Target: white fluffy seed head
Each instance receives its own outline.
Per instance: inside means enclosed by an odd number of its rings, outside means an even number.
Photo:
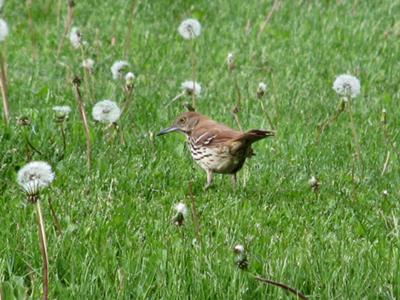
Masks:
[[[126,69],[129,65],[130,64],[126,61],[119,60],[121,61],[115,61],[111,68],[112,75],[115,80],[123,77],[123,73],[124,69]]]
[[[55,175],[51,167],[47,162],[39,161],[34,161],[27,164],[18,171],[17,180],[18,183],[24,190],[28,195],[33,195],[37,193],[42,189],[50,185],[54,179]]]
[[[260,82],[258,86],[258,91],[264,93],[266,92],[267,88],[267,87],[266,83],[262,82]]]
[[[58,117],[67,117],[71,111],[71,110],[70,106],[55,106],[52,108],[54,112],[55,112]]]
[[[190,95],[194,94],[196,96],[200,96],[201,90],[201,85],[197,82],[189,81],[185,81],[181,84],[181,88],[189,95]]]
[[[127,85],[132,85],[135,79],[135,77],[134,73],[130,72],[128,72],[125,76],[125,80]]]
[[[72,45],[76,50],[78,48],[83,44],[82,37],[81,33],[78,27],[72,27],[71,32],[70,30],[69,38]]]
[[[333,84],[333,88],[338,95],[344,97],[349,97],[353,98],[357,97],[360,93],[360,88],[361,90],[359,79],[351,75],[347,74],[342,74],[336,78]]]
[[[86,58],[88,59],[83,60],[82,65],[82,67],[90,71],[92,71],[94,67],[94,60],[90,58]]]
[[[185,218],[187,217],[188,211],[187,206],[183,203],[181,202],[177,204],[176,203],[175,208],[176,212],[180,214]]]
[[[185,39],[192,39],[198,37],[201,33],[201,25],[198,20],[189,18],[185,20],[179,25],[178,30],[179,34]]]
[[[0,42],[5,40],[7,37],[9,33],[9,29],[7,24],[5,20],[1,19],[0,20]]]
[[[318,179],[314,176],[312,176],[309,180],[308,182],[311,187],[313,187],[317,186],[319,182],[318,183]]]
[[[236,245],[234,247],[234,252],[238,254],[243,254],[245,250],[244,246],[240,244]]]
[[[104,100],[97,102],[94,106],[92,112],[93,119],[94,119],[103,123],[115,123],[119,118],[121,114],[121,111],[117,104],[113,101],[109,100]]]

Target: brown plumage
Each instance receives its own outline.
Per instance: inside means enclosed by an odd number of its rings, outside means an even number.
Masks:
[[[242,167],[246,159],[254,154],[251,147],[252,143],[264,138],[274,135],[274,131],[258,130],[251,130],[244,133],[234,130],[207,117],[196,112],[186,112],[177,118],[174,124],[169,128],[163,130],[157,135],[161,135],[176,131],[182,132],[187,138],[191,154],[193,158],[207,173],[207,180],[206,189],[211,185],[214,173],[231,174],[234,185],[236,182],[236,174]]]

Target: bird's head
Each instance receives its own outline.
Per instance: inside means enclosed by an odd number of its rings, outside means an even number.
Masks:
[[[179,116],[173,124],[172,126],[161,131],[156,135],[158,136],[163,135],[171,132],[178,131],[179,131],[185,134],[190,135],[190,134],[199,122],[201,117],[203,116],[198,113],[194,112],[189,111],[191,112],[186,112]]]

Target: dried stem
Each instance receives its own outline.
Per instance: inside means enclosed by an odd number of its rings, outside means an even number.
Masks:
[[[194,224],[196,237],[199,242],[201,242],[200,230],[200,226],[199,219],[195,203],[195,198],[193,194],[192,185],[192,181],[189,181],[189,194],[191,201],[191,210],[193,222]]]
[[[28,12],[28,21],[30,34],[32,46],[32,56],[33,60],[36,60],[38,56],[37,51],[37,43],[35,37],[35,32],[32,19],[32,0],[27,0],[26,3],[27,8]]]
[[[353,141],[355,148],[356,160],[360,161],[362,169],[362,173],[364,169],[363,166],[363,162],[361,154],[361,149],[359,139],[355,125],[353,113],[352,108],[352,101],[350,98],[347,102],[348,104],[350,119],[351,130],[352,130]]]
[[[400,161],[400,155],[397,149],[396,143],[394,142],[395,138],[392,138],[390,134],[388,129],[387,118],[387,114],[386,110],[383,111],[382,122],[383,132],[385,140],[386,146],[386,148],[390,148],[388,147],[391,146],[394,153],[396,154],[398,161]],[[387,157],[385,161],[384,167],[382,172],[382,176],[383,175],[387,168],[390,160],[388,157],[389,157],[389,150],[387,150],[388,152]]]
[[[308,300],[308,299],[304,294],[297,290],[285,284],[275,281],[269,279],[263,278],[257,275],[251,275],[258,281],[271,285],[276,286],[294,294],[297,297],[304,300]]]
[[[54,226],[56,231],[57,236],[60,236],[62,231],[61,226],[61,224],[59,218],[58,218],[54,208],[51,200],[49,196],[48,200],[49,206],[52,216],[54,222]]]
[[[191,45],[190,49],[191,53],[192,74],[193,87],[192,98],[192,105],[195,109],[196,107],[196,93],[193,91],[195,91],[196,73],[196,64],[195,47],[195,43],[193,38],[191,41]],[[194,32],[193,35],[194,37]]]
[[[388,167],[390,159],[390,153],[391,155],[390,151],[387,151],[387,153],[383,168],[381,173],[382,177],[385,173]]]
[[[243,132],[243,129],[240,122],[238,115],[238,111],[237,107],[234,107],[234,109],[232,111],[233,116],[236,123],[240,131]]]
[[[89,80],[90,80],[90,77],[89,72],[87,68],[83,67],[84,78],[83,79],[85,87],[85,90],[88,95],[88,98],[92,101],[90,102],[94,102],[94,98],[92,95],[92,93]],[[82,62],[86,59],[85,54],[85,53],[82,43],[80,46],[81,54],[81,58]]]
[[[76,76],[73,80],[73,84],[76,97],[77,100],[80,113],[84,127],[86,139],[87,151],[87,165],[89,170],[91,169],[92,151],[92,145],[90,136],[90,132],[86,114],[80,90],[80,86],[81,80],[77,77]]]
[[[3,102],[3,112],[5,124],[6,128],[9,124],[10,117],[9,108],[8,87],[7,83],[6,67],[6,60],[3,53],[1,51],[0,56],[0,86]]]
[[[317,143],[321,142],[320,141],[320,139],[324,131],[328,129],[334,122],[336,122],[339,117],[344,111],[346,106],[346,102],[342,98],[341,101],[339,104],[339,106],[336,112],[332,117],[328,119],[323,123],[318,126],[317,139]]]
[[[67,0],[68,9],[67,14],[67,19],[66,19],[64,32],[59,43],[59,45],[56,56],[58,57],[64,45],[66,36],[67,36],[68,32],[70,32],[73,20],[74,10],[74,8],[75,4],[73,0]]]
[[[62,138],[63,146],[63,150],[62,159],[65,156],[67,144],[66,142],[66,138],[65,131],[63,123],[61,124],[60,125],[60,129]]]
[[[260,101],[260,105],[264,114],[267,119],[269,124],[272,129],[276,129],[274,124],[273,124],[272,120],[267,111],[265,108],[264,104],[261,98],[258,100]]]
[[[274,13],[275,12],[280,9],[281,1],[279,0],[275,0],[275,1],[271,9],[267,15],[266,16],[263,23],[261,24],[260,29],[258,35],[259,38],[260,36],[265,29],[267,24],[268,24],[271,18]]]
[[[43,299],[46,300],[48,299],[49,285],[49,279],[48,268],[49,264],[48,259],[47,245],[46,238],[44,222],[40,205],[40,200],[36,200],[37,219],[39,232],[40,248],[41,253],[43,260]]]
[[[133,0],[132,1],[131,10],[131,14],[128,18],[128,22],[125,40],[124,55],[127,60],[129,49],[130,51],[131,45],[131,41],[133,25],[133,21],[136,14],[137,8],[137,1]]]

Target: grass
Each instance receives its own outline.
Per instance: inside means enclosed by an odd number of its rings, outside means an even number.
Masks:
[[[388,148],[380,121],[381,110],[386,107],[388,114],[388,130],[398,142],[399,120],[398,58],[400,53],[398,17],[400,5],[397,1],[284,1],[259,36],[259,28],[272,5],[272,1],[138,1],[128,56],[124,56],[124,42],[131,12],[131,1],[76,1],[74,25],[80,27],[89,45],[87,52],[95,61],[93,97],[97,100],[112,99],[120,103],[124,100],[121,85],[111,79],[110,65],[117,59],[127,59],[137,76],[134,101],[120,123],[127,144],[109,142],[101,125],[93,122],[90,113],[93,105],[82,86],[90,121],[94,159],[91,173],[86,168],[85,139],[71,83],[73,75],[83,76],[81,52],[72,49],[68,39],[57,60],[56,54],[66,15],[64,0],[58,25],[57,1],[43,0],[32,4],[32,22],[39,57],[35,60],[25,1],[7,1],[3,13],[11,31],[6,43],[1,44],[7,55],[12,123],[9,128],[0,127],[0,281],[5,299],[41,298],[41,262],[34,213],[15,181],[17,170],[30,160],[47,160],[56,172],[56,181],[43,194],[43,208],[46,221],[50,263],[50,299],[237,299],[288,298],[292,296],[279,289],[261,284],[236,267],[232,247],[239,242],[247,247],[251,272],[288,284],[314,299],[395,299],[400,297],[399,234],[399,160],[393,152],[387,172],[381,175]],[[177,34],[177,26],[186,17],[196,17],[203,25],[202,35],[196,40],[197,74],[205,93],[196,101],[199,111],[235,128],[231,112],[236,100],[234,84],[225,64],[227,52],[235,52],[238,80],[242,96],[241,124],[245,128],[267,128],[268,124],[256,98],[258,83],[262,80],[270,86],[265,101],[278,132],[276,137],[257,143],[254,147],[256,154],[239,173],[240,188],[233,190],[229,178],[217,176],[213,189],[204,192],[205,172],[194,166],[181,135],[151,138],[159,130],[170,125],[183,109],[179,102],[165,106],[179,91],[180,83],[191,78],[189,44]],[[331,86],[336,76],[348,72],[361,79],[362,94],[352,103],[365,169],[364,177],[356,170],[358,178],[355,195],[351,175],[353,148],[349,116],[346,112],[322,137],[319,145],[315,144],[318,124],[334,113],[339,101]],[[174,204],[183,200],[189,206],[188,186],[190,179],[200,217],[202,241],[196,241],[191,218],[180,229],[171,224]],[[66,129],[67,153],[59,162],[62,140],[51,108],[59,103],[74,107]],[[51,198],[61,221],[63,234],[57,238],[47,201]],[[322,181],[318,199],[307,182],[313,174]],[[43,155],[27,151],[22,130],[27,130],[31,141]],[[22,128],[14,122],[17,116],[28,116],[32,122],[30,128]],[[99,48],[93,47],[97,29]],[[117,42],[113,47],[110,42],[113,36]]]

